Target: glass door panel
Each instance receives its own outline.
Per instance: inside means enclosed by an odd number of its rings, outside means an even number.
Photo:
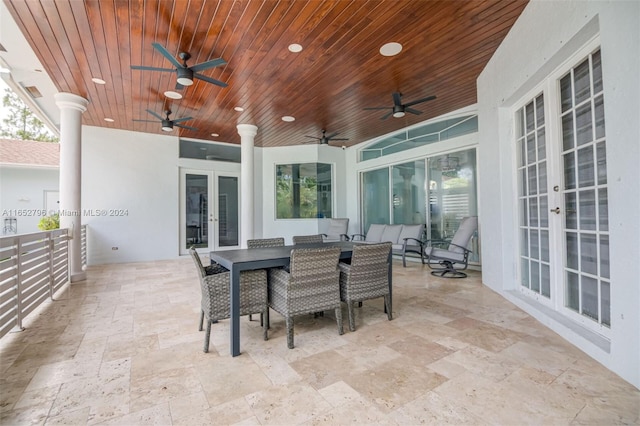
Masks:
[[[424,224],[426,219],[425,163],[424,159],[423,160],[392,166],[393,186],[393,224]]]
[[[210,187],[208,174],[204,174],[186,173],[184,178],[185,186],[184,226],[182,231],[184,235],[184,244],[183,249],[188,249],[192,246],[199,248],[209,248],[209,195]]]
[[[238,178],[233,176],[218,176],[217,184],[218,204],[217,208],[218,214],[215,222],[217,225],[217,239],[219,247],[239,246],[239,214],[238,207],[239,203],[238,196]]]
[[[582,317],[591,319],[595,325],[610,327],[610,305],[608,210],[604,107],[600,54],[599,50],[589,56],[560,79],[560,103],[562,107],[560,120],[563,124],[561,153],[564,181],[561,192],[564,203],[564,216],[562,233],[564,237],[564,306]]]
[[[366,233],[372,223],[385,224],[390,223],[390,206],[389,175],[389,168],[385,168],[362,173],[362,221],[363,227],[362,232]]]
[[[476,151],[472,149],[434,157],[428,158],[428,185],[429,217],[427,221],[427,239],[451,239],[458,228],[463,217],[477,215],[476,160]],[[478,239],[473,237],[470,248],[473,252],[468,259],[472,262],[479,262],[479,248]]]

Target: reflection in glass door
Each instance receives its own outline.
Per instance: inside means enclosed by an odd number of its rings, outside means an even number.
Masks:
[[[216,250],[222,248],[238,248],[239,242],[238,177],[205,171],[183,170],[181,174],[181,186],[182,190],[181,203],[181,227],[180,238],[181,254],[185,254],[192,245],[201,251]]]

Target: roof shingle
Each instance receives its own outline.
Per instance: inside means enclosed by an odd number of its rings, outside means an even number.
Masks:
[[[59,167],[59,153],[60,147],[59,143],[24,140],[4,139],[0,139],[0,164],[21,165],[48,166]]]

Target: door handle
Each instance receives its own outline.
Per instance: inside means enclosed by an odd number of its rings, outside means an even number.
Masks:
[[[554,208],[556,209],[551,209],[550,212],[558,214],[560,214],[560,208],[558,207]]]

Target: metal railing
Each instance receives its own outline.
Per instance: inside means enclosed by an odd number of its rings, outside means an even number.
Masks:
[[[23,329],[22,321],[25,317],[44,302],[48,297],[53,300],[53,295],[69,281],[69,265],[68,232],[67,228],[49,231],[0,237],[0,338],[13,329]],[[82,245],[83,259],[86,259],[86,244]],[[85,241],[86,230],[83,230],[83,241]]]

